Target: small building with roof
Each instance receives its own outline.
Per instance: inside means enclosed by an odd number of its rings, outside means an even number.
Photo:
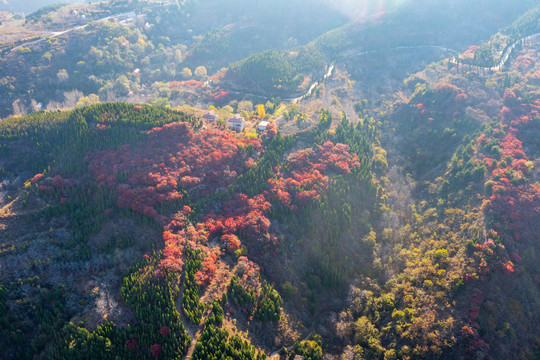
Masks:
[[[267,121],[262,121],[260,122],[259,123],[257,129],[259,131],[265,131],[270,123]]]
[[[214,110],[209,110],[211,111],[206,112],[202,117],[204,120],[210,123],[214,123],[218,121],[219,120],[219,116],[216,114],[215,114]]]
[[[244,118],[238,114],[236,114],[227,120],[227,127],[233,130],[241,132],[244,131],[244,130],[246,126],[246,122]]]

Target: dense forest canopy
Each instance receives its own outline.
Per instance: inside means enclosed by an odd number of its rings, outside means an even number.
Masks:
[[[21,1],[26,16],[0,11],[0,359],[309,359],[313,360],[408,359],[535,359],[540,357],[540,266],[540,170],[540,8],[536,1],[325,1],[304,1],[191,0],[179,1],[115,0],[91,3],[43,3],[38,10]],[[0,1],[0,10],[14,4]]]

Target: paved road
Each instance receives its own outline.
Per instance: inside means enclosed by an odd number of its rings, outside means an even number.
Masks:
[[[124,16],[135,12],[135,10],[129,12],[118,14],[108,16],[100,19],[94,20],[84,25],[73,27],[69,29],[59,32],[42,32],[41,37],[38,39],[29,41],[18,45],[10,50],[10,52],[22,47],[32,45],[46,40],[51,38],[55,38],[74,31],[81,30],[85,28],[90,24],[96,22],[105,21]],[[154,0],[156,1],[149,0],[146,2],[154,6],[144,7],[142,10],[144,11],[156,6],[167,6],[171,4],[171,1]]]
[[[10,50],[11,53],[19,48],[28,46],[36,44],[44,41],[51,38],[55,38],[71,32],[81,30],[85,28],[90,24],[94,22],[106,21],[112,19],[120,17],[125,16],[130,13],[120,13],[122,14],[117,14],[109,16],[96,20],[84,25],[73,27],[69,29],[59,32],[44,32],[39,39],[26,42],[18,45]]]
[[[410,49],[433,48],[441,50],[456,53],[458,51],[441,46],[433,45],[419,45],[417,46],[402,46],[391,48],[382,49],[365,51],[366,50],[352,50],[338,57],[339,60],[347,59],[352,57],[361,56],[374,53],[396,50],[405,49]],[[292,98],[286,98],[282,100],[289,101],[293,103],[297,103],[301,101],[311,95],[313,91],[320,83],[318,80],[313,82],[306,92],[302,95]],[[334,61],[328,66],[328,70],[321,81],[322,82],[326,81],[332,74],[335,68]],[[268,96],[257,95],[246,92],[232,91],[228,92],[239,95],[249,95],[261,98],[268,98]]]
[[[435,45],[419,45],[415,46],[400,46],[391,48],[375,50],[355,50],[349,51],[341,56],[340,59],[347,59],[353,57],[388,51],[406,49],[414,49],[431,48],[454,53],[456,54],[450,61],[455,64],[457,64],[458,51],[443,46]],[[507,48],[502,55],[498,65],[490,68],[484,68],[477,66],[469,65],[479,70],[500,71],[518,44],[530,41],[536,41],[540,40],[540,32],[523,38],[517,41]],[[309,96],[319,83],[319,81],[314,81],[306,93],[298,97],[285,99],[284,100],[296,103],[304,99]],[[329,67],[329,68],[322,81],[327,80],[331,75],[335,66],[333,62]],[[234,93],[244,95],[248,93],[241,93],[243,92],[231,91]]]
[[[511,54],[515,48],[518,44],[522,44],[527,42],[540,41],[540,33],[537,33],[524,37],[520,39],[515,42],[504,51],[497,65],[492,67],[484,67],[468,64],[464,64],[478,70],[491,71],[495,72],[500,71],[508,60]],[[450,61],[454,64],[458,64],[458,57],[454,56]]]
[[[415,49],[430,48],[457,53],[457,51],[443,46],[433,45],[417,45],[415,46],[402,46],[373,50],[352,50],[348,51],[340,56],[341,59],[347,59],[353,57],[382,52],[404,49]]]

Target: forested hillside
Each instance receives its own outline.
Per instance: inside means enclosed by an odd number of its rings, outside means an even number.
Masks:
[[[320,79],[324,73],[324,65],[362,52],[377,51],[399,47],[434,46],[448,48],[460,51],[470,45],[488,38],[504,25],[518,17],[536,3],[532,1],[499,1],[497,11],[492,7],[490,1],[484,1],[422,1],[408,2],[381,17],[371,18],[351,22],[324,34],[305,46],[285,51],[272,51],[262,56],[258,54],[237,63],[232,64],[226,78],[237,88],[248,88],[257,93],[268,95],[291,96],[306,90],[298,79],[305,77]],[[514,33],[537,33],[538,23],[533,20],[528,27],[517,25],[522,30]],[[536,13],[530,13],[529,18],[537,19]],[[500,12],[500,7],[505,8],[503,17]],[[470,19],[476,14],[483,14],[475,19]],[[308,57],[297,55],[306,53]],[[513,32],[510,28],[504,32]]]
[[[279,265],[292,255],[281,251],[282,247],[307,229],[306,240],[312,244],[308,257],[311,281],[332,288],[342,286],[352,274],[355,264],[343,259],[343,254],[352,250],[336,243],[351,228],[352,214],[372,209],[378,202],[370,168],[372,130],[367,126],[351,126],[345,118],[333,136],[323,127],[297,137],[283,137],[272,127],[254,141],[213,125],[194,132],[202,122],[178,112],[118,103],[93,106],[68,113],[39,113],[1,123],[3,158],[14,160],[5,163],[4,174],[33,174],[11,205],[22,207],[19,222],[39,218],[52,224],[48,236],[36,229],[35,237],[46,236],[52,248],[37,256],[33,245],[3,249],[7,259],[38,257],[31,265],[23,261],[3,275],[7,293],[3,300],[11,320],[4,325],[2,353],[9,358],[29,357],[41,353],[48,342],[54,342],[52,358],[137,357],[174,357],[185,354],[194,335],[187,335],[184,323],[205,329],[199,339],[196,334],[194,357],[211,350],[215,341],[227,343],[228,334],[234,335],[237,321],[257,332],[263,322],[278,336],[282,327],[293,326],[288,319],[280,320],[283,312],[302,304],[292,304],[283,308],[282,298],[271,284],[283,284],[290,270]],[[141,256],[139,263],[109,285],[122,287],[118,306],[134,310],[132,326],[118,327],[112,319],[89,333],[82,324],[60,325],[82,310],[81,305],[69,304],[69,297],[76,294],[92,300],[76,289],[79,281],[87,282],[95,269],[105,269],[113,259],[105,254],[113,250],[120,256]],[[41,296],[54,296],[56,307],[26,321],[12,306],[22,295],[16,291],[20,283],[7,281],[27,271],[36,272],[29,284],[28,306],[38,306]],[[126,221],[135,221],[162,232],[161,236],[143,244],[119,224]],[[233,335],[227,345],[251,358],[265,356]],[[321,238],[309,224],[312,217],[322,216],[328,219]],[[54,277],[59,265],[78,272],[67,279]],[[302,290],[311,293],[310,307],[317,307],[320,285]],[[253,339],[259,348],[268,349],[279,345],[274,339]],[[368,233],[369,216],[359,231]],[[42,289],[54,289],[61,285],[61,289],[50,295]],[[352,186],[361,191],[350,194],[345,190]],[[336,244],[334,252],[324,251],[330,244]],[[298,288],[298,283],[289,279],[288,286]],[[222,331],[223,308],[228,309]],[[65,243],[60,239],[68,234],[72,239]],[[60,256],[72,265],[60,265]],[[114,235],[104,230],[115,225]],[[17,231],[8,225],[6,234]],[[13,242],[22,239],[13,233]]]
[[[536,358],[539,354],[536,311],[539,297],[536,250],[539,187],[536,166],[538,162],[538,140],[533,140],[538,124],[538,45],[530,44],[512,56],[508,70],[496,73],[468,72],[468,68],[438,64],[408,79],[409,100],[396,102],[383,121],[384,136],[382,144],[388,151],[390,170],[389,196],[394,198],[393,214],[401,218],[399,225],[388,218],[381,223],[375,262],[379,271],[358,278],[349,291],[349,309],[341,315],[337,333],[352,344],[347,354],[361,353],[368,358],[513,358]],[[396,171],[409,174],[405,182],[397,177]],[[409,197],[405,209],[401,200],[404,192]]]
[[[247,1],[174,1],[161,3],[125,0],[74,6],[51,6],[29,14],[24,21],[13,18],[0,22],[0,105],[0,116],[4,117],[13,114],[25,114],[39,109],[38,103],[50,110],[74,107],[82,97],[81,105],[104,101],[128,100],[132,102],[149,102],[157,100],[179,104],[196,101],[192,93],[185,95],[172,91],[168,83],[176,81],[193,81],[201,88],[211,76],[230,63],[267,49],[282,49],[305,44],[317,36],[346,22],[345,18],[326,4],[320,3],[311,10],[306,10],[299,1],[264,1],[256,6]],[[215,92],[208,88],[208,94],[197,94],[205,99]],[[17,37],[12,35],[13,30],[28,35]]]
[[[433,359],[540,359],[540,267],[540,170],[540,42],[537,4],[531,1],[513,1],[398,2],[375,13],[347,12],[337,4],[323,2],[303,11],[304,2],[189,1],[166,2],[124,1],[45,7],[24,19],[6,15],[0,36],[19,36],[16,42],[0,45],[0,103],[0,127],[0,359],[280,359],[284,360]],[[227,121],[237,113],[246,129],[236,132]],[[38,34],[29,40],[12,29]]]

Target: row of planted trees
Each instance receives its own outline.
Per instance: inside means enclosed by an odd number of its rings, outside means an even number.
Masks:
[[[263,360],[267,358],[263,352],[259,352],[245,340],[237,335],[230,336],[227,330],[221,328],[223,321],[223,309],[218,301],[214,300],[210,314],[206,318],[202,334],[195,348],[192,359],[197,360],[213,359],[224,360],[229,359],[254,360]]]

